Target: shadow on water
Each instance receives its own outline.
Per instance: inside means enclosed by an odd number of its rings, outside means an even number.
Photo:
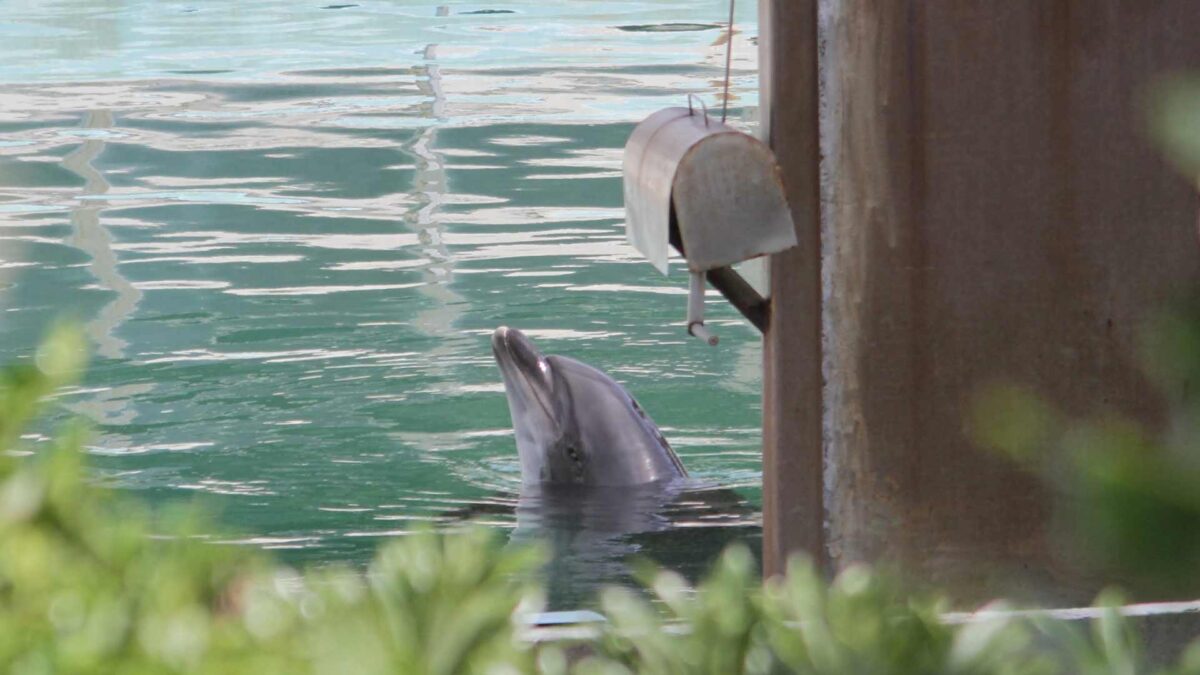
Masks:
[[[512,544],[543,544],[550,555],[540,577],[548,591],[548,610],[582,608],[595,602],[601,586],[616,583],[635,583],[634,572],[640,560],[669,566],[694,582],[724,547],[735,542],[747,543],[758,556],[761,549],[760,519],[753,505],[732,489],[677,481],[636,486],[607,487],[568,485],[524,486],[519,495],[501,495],[445,515],[450,520],[490,521],[516,519],[509,539]]]
[[[618,30],[629,32],[663,33],[676,32],[707,31],[722,28],[721,24],[699,23],[682,23],[675,22],[671,23],[637,25],[627,25],[617,26]]]

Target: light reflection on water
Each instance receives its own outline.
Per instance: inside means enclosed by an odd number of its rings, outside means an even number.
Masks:
[[[0,28],[0,360],[26,355],[50,318],[69,311],[82,319],[97,355],[87,382],[63,400],[97,424],[96,462],[121,485],[159,500],[199,494],[214,504],[247,544],[284,549],[294,560],[362,560],[379,540],[426,522],[450,522],[473,509],[499,528],[518,526],[517,461],[500,381],[487,336],[499,324],[519,326],[549,352],[566,353],[604,368],[636,392],[696,477],[758,500],[759,349],[755,334],[714,296],[708,308],[723,345],[711,350],[682,332],[684,279],[659,277],[623,240],[620,188],[621,148],[634,123],[658,107],[681,104],[687,92],[715,92],[724,55],[721,2],[588,2],[431,5],[365,2],[336,10],[282,3],[101,2],[13,2]],[[757,516],[742,504],[714,521],[711,505],[685,497],[665,508],[669,525],[622,538],[617,548],[693,568],[727,539],[757,536]],[[754,106],[753,16],[745,15],[735,38],[733,119],[745,123]]]

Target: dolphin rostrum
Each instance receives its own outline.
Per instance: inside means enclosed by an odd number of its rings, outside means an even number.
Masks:
[[[686,470],[653,421],[623,387],[600,370],[567,357],[542,354],[527,336],[515,328],[500,327],[492,334],[492,349],[502,374],[515,433],[524,485],[572,484],[594,486],[632,486],[687,477]]]

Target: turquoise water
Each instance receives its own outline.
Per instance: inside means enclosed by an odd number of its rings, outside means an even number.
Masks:
[[[714,295],[707,309],[723,343],[715,350],[684,334],[685,277],[660,277],[624,241],[620,170],[621,150],[634,122],[695,92],[714,105],[724,59],[723,2],[508,2],[440,5],[369,1],[264,2],[40,1],[6,2],[0,29],[0,362],[28,355],[48,321],[67,312],[81,320],[96,352],[87,382],[61,399],[69,410],[93,420],[96,470],[120,486],[158,501],[198,497],[215,507],[241,543],[276,549],[297,562],[363,561],[380,541],[460,513],[486,513],[493,526],[511,530],[519,469],[500,378],[489,351],[489,333],[500,323],[521,327],[548,352],[566,354],[604,368],[629,387],[661,426],[694,476],[758,501],[760,349],[756,333]],[[655,532],[626,539],[624,551],[649,553],[667,564],[691,570],[727,538],[757,537],[757,515],[741,507],[713,515],[683,510]],[[750,126],[756,103],[754,17],[749,6],[734,38],[733,122]]]

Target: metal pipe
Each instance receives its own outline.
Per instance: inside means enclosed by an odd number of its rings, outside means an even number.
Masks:
[[[722,267],[706,271],[707,281],[717,290],[753,325],[761,332],[765,332],[769,324],[770,313],[769,301],[761,296],[743,277],[730,267]]]
[[[689,277],[689,294],[687,312],[687,329],[690,334],[704,341],[711,346],[716,346],[719,341],[718,337],[712,334],[704,325],[703,319],[704,311],[705,277],[704,273],[692,272]]]

